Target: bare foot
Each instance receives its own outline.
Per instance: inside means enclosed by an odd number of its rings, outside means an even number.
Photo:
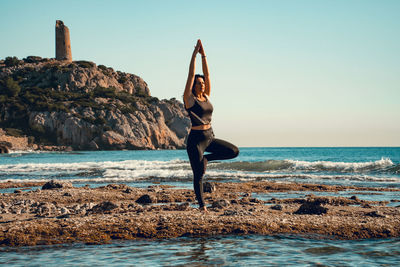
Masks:
[[[202,206],[204,207],[200,207],[199,210],[203,213],[208,213],[208,211],[206,207],[207,206]]]

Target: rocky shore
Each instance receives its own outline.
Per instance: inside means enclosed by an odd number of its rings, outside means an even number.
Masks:
[[[13,150],[33,150],[60,151],[83,150],[116,150],[127,149],[131,150],[152,149],[177,149],[185,147],[185,139],[189,130],[190,122],[182,103],[174,98],[161,100],[151,95],[147,83],[140,77],[133,74],[116,71],[112,68],[86,61],[65,62],[56,60],[31,56],[21,60],[9,57],[0,61],[0,141],[5,148],[0,151]]]
[[[172,186],[156,184],[145,188],[136,188],[121,184],[111,184],[97,188],[83,187],[75,187],[71,184],[54,181],[50,183],[21,183],[5,182],[0,184],[0,188],[11,188],[14,193],[0,193],[0,245],[5,246],[27,246],[82,242],[90,244],[100,244],[109,242],[114,239],[158,238],[170,238],[182,236],[207,236],[231,234],[261,234],[265,235],[284,234],[321,235],[329,238],[350,239],[400,237],[400,206],[392,207],[386,206],[389,202],[360,200],[357,196],[347,197],[323,197],[310,194],[302,198],[256,198],[262,194],[293,191],[337,192],[352,190],[359,191],[378,191],[400,191],[400,189],[384,189],[344,186],[337,186],[291,183],[259,182],[233,183],[207,183],[205,187],[205,199],[209,206],[209,213],[202,213],[197,209],[193,190],[176,188]]]

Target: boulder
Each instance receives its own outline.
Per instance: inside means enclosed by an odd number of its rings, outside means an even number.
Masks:
[[[52,180],[46,183],[42,186],[42,190],[54,189],[65,188],[71,188],[73,187],[72,183],[68,182],[55,180]]]
[[[118,208],[118,205],[110,201],[104,201],[94,206],[91,210],[92,212],[97,213],[102,213],[110,211],[114,209]]]
[[[302,214],[319,215],[327,213],[328,209],[326,207],[322,207],[320,202],[318,201],[308,200],[302,204],[297,211],[294,212],[294,214]]]
[[[136,203],[143,204],[149,204],[153,203],[153,199],[149,196],[151,195],[146,194],[144,195],[143,195],[136,200]]]

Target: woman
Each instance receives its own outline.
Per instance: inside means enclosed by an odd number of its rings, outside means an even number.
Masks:
[[[213,108],[209,100],[210,92],[210,80],[206,56],[200,40],[198,40],[191,58],[188,77],[183,97],[185,108],[188,112],[192,125],[190,133],[187,140],[187,151],[194,177],[194,191],[199,204],[200,211],[207,212],[203,196],[203,189],[202,178],[206,170],[207,162],[214,160],[219,160],[235,158],[239,153],[238,147],[226,141],[214,138],[214,134],[211,127],[211,119]],[[200,53],[202,58],[202,67],[204,75],[195,74],[195,62],[197,53]],[[205,151],[211,154],[203,155]]]

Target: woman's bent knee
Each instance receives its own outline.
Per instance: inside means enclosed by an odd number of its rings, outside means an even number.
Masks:
[[[232,153],[231,151],[232,155],[232,158],[234,158],[238,156],[239,155],[239,151],[238,147],[234,146],[232,148]]]

